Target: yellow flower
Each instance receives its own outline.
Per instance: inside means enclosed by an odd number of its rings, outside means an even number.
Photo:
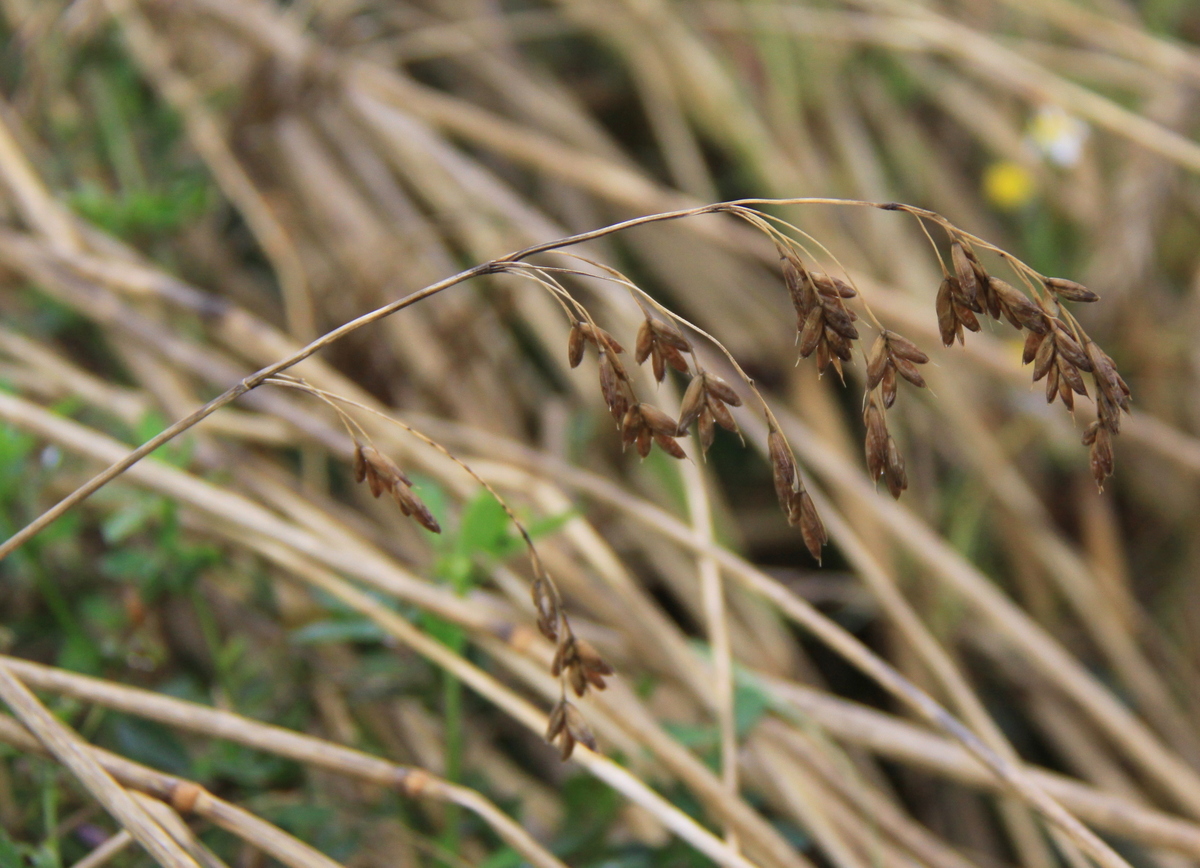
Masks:
[[[990,164],[984,171],[982,185],[985,198],[995,206],[1003,210],[1016,210],[1030,201],[1034,196],[1036,189],[1035,179],[1027,168],[1016,162],[1008,160],[1002,160]]]

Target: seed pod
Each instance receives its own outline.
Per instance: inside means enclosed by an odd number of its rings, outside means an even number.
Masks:
[[[1104,480],[1113,473],[1114,459],[1110,433],[1105,427],[1099,427],[1090,448],[1090,465],[1093,476],[1098,486],[1102,489]]]
[[[856,340],[860,336],[853,323],[856,318],[851,311],[836,305],[826,305],[823,309],[826,326],[849,340]]]
[[[582,744],[592,751],[597,751],[597,744],[595,738],[582,715],[572,704],[568,704],[566,711],[566,728],[577,743]]]
[[[638,331],[635,350],[635,360],[637,364],[642,364],[649,357],[654,346],[654,334],[651,327],[651,321],[648,319],[644,320]]]
[[[714,418],[712,413],[706,404],[700,412],[698,418],[698,426],[699,438],[703,453],[707,453],[715,438]]]
[[[781,267],[785,283],[788,289],[798,319],[802,321],[807,315],[814,303],[813,294],[805,268],[799,258],[789,253],[781,253]]]
[[[575,665],[576,653],[576,641],[573,635],[568,632],[564,635],[562,640],[556,648],[556,652],[552,660],[550,671],[552,676],[557,678],[566,670]]]
[[[576,368],[581,362],[583,357],[584,347],[584,333],[577,322],[570,330],[568,342],[568,357],[570,368]]]
[[[1066,329],[1060,326],[1055,329],[1054,336],[1056,351],[1082,371],[1092,371],[1092,364],[1087,355],[1075,338],[1068,333]]]
[[[660,356],[672,367],[679,372],[686,375],[689,371],[687,362],[680,350],[672,346],[664,345],[659,347]],[[664,377],[656,375],[660,383]]]
[[[1042,324],[1044,316],[1040,308],[1023,293],[999,278],[991,277],[988,283],[991,292],[996,295],[1000,309],[1011,324],[1016,328],[1030,327],[1031,322],[1035,329]]]
[[[656,382],[661,383],[665,378],[666,373],[664,356],[660,349],[661,348],[655,347],[652,356],[652,372]]]
[[[885,478],[889,491],[894,499],[898,499],[903,491],[907,488],[907,479],[904,462],[898,451],[894,438],[888,437],[885,471]]]
[[[889,365],[885,371],[881,383],[881,395],[885,409],[890,409],[896,400],[897,388],[896,370],[894,366]]]
[[[952,261],[955,269],[955,273],[964,298],[968,303],[977,300],[978,292],[975,271],[962,243],[956,240],[951,246]]]
[[[800,527],[802,537],[811,556],[820,563],[822,547],[828,540],[827,532],[811,498],[807,491],[800,491],[794,500],[795,507],[793,513],[795,519],[792,523]]]
[[[781,507],[785,513],[789,512],[795,492],[796,468],[793,456],[782,433],[772,427],[768,436],[768,448],[773,474],[774,485]]]
[[[650,326],[654,334],[657,343],[664,346],[669,346],[683,352],[691,352],[691,345],[675,324],[652,319]]]
[[[737,407],[743,405],[740,397],[727,382],[713,374],[705,373],[705,388],[710,395],[731,406]]]
[[[660,434],[654,432],[653,437],[654,442],[665,452],[672,457],[682,460],[686,458],[686,454],[682,448],[673,437]]]
[[[636,439],[636,446],[639,456],[644,459],[648,456],[651,450],[653,441],[653,435],[649,428],[644,426],[639,429]]]
[[[1056,355],[1056,342],[1052,338],[1043,342],[1039,347],[1035,355],[1034,360],[1033,381],[1036,382],[1046,375],[1048,371],[1052,368]]]
[[[681,413],[677,428],[681,431],[687,430],[698,417],[705,406],[707,398],[705,386],[705,374],[701,373],[694,376],[685,392],[681,404]]]
[[[898,373],[915,386],[922,389],[926,384],[923,377],[915,365],[910,361],[904,358],[898,357],[894,357],[892,363]]]
[[[962,326],[956,313],[953,297],[953,284],[954,278],[947,277],[942,282],[938,291],[935,305],[940,335],[944,346],[952,345],[956,337],[962,342]]]
[[[671,436],[677,436],[679,432],[677,421],[658,408],[645,403],[637,405],[644,423],[653,433]]]
[[[545,737],[548,742],[554,742],[559,735],[565,730],[566,724],[566,708],[568,704],[564,699],[556,703],[549,716]]]
[[[355,445],[353,464],[355,483],[361,483],[365,480],[367,471],[367,463],[363,453],[364,445],[356,440]]]
[[[868,357],[866,376],[866,390],[871,391],[879,384],[890,364],[887,339],[885,333],[881,333],[874,342]]]
[[[853,357],[853,343],[848,339],[827,327],[825,331],[824,339],[832,355],[836,358],[842,361],[851,361]]]
[[[1075,393],[1086,397],[1088,394],[1084,381],[1078,370],[1072,365],[1064,359],[1060,357],[1059,361],[1060,379]]]
[[[586,339],[600,350],[606,349],[613,354],[620,354],[624,352],[623,348],[610,333],[603,329],[586,322],[582,322],[577,324]]]
[[[887,444],[890,439],[888,434],[883,412],[873,400],[868,403],[864,416],[864,420],[866,428],[865,445],[865,455],[870,478],[874,481],[878,479],[884,472],[887,456]]]
[[[1026,337],[1022,357],[1022,364],[1028,364],[1033,361],[1036,357],[1040,348],[1046,337],[1045,333],[1030,331]]]
[[[531,591],[531,596],[538,614],[537,626],[544,637],[551,641],[557,641],[559,633],[559,610],[553,593],[548,581],[543,578],[536,578],[532,584]]]
[[[1055,397],[1058,393],[1059,373],[1059,365],[1053,363],[1048,369],[1046,378],[1045,391],[1046,399],[1047,403],[1052,403]]]
[[[800,332],[798,347],[798,352],[801,358],[808,358],[817,347],[824,332],[824,325],[825,309],[819,305],[815,305],[809,313]]]
[[[916,364],[924,364],[929,362],[929,357],[915,343],[893,331],[885,331],[881,336],[885,337],[889,353],[893,356],[905,359]]]
[[[707,406],[715,422],[728,431],[738,433],[738,427],[729,410],[723,402],[709,399]]]
[[[1047,278],[1044,282],[1047,287],[1059,297],[1068,301],[1077,302],[1094,302],[1099,300],[1099,296],[1081,284],[1073,281],[1061,278]]]
[[[599,371],[601,394],[613,417],[620,422],[625,415],[629,407],[628,401],[621,387],[619,377],[612,358],[609,353],[602,349],[599,354]]]

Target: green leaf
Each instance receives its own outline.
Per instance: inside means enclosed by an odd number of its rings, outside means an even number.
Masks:
[[[501,553],[508,538],[509,518],[502,505],[489,493],[485,491],[472,500],[463,511],[458,539],[459,551],[470,554],[477,553],[497,555]]]
[[[290,641],[297,644],[318,644],[340,642],[362,643],[383,641],[387,636],[379,626],[365,619],[347,620],[325,620],[313,622],[293,631],[290,636]]]
[[[149,721],[118,715],[112,721],[112,734],[119,752],[135,760],[172,774],[186,775],[190,772],[191,763],[185,748],[172,731],[165,726]]]

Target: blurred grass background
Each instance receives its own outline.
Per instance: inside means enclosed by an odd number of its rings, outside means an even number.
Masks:
[[[826,196],[905,202],[935,210],[1045,272],[1083,281],[1103,298],[1079,316],[1130,381],[1137,411],[1119,440],[1117,475],[1097,494],[1078,438],[1083,425],[1029,389],[1016,334],[999,325],[941,351],[932,304],[940,273],[917,227],[899,215],[825,207],[776,209],[818,239],[849,269],[882,319],[934,354],[930,394],[903,393],[895,411],[911,486],[898,508],[870,487],[862,468],[857,369],[845,388],[795,360],[790,310],[769,249],[709,219],[637,229],[587,246],[586,254],[623,270],[664,303],[720,338],[770,396],[808,474],[840,523],[820,570],[778,512],[760,437],[720,436],[704,466],[715,538],[775,586],[814,604],[977,729],[988,726],[1024,760],[1076,781],[1053,792],[1136,864],[1177,868],[1200,861],[1200,485],[1200,184],[1200,7],[1186,0],[865,0],[845,3],[431,0],[3,0],[0,28],[0,383],[0,520],[7,538],[105,461],[100,435],[133,446],[294,345],[455,271],[526,245],[638,215],[728,198]],[[572,762],[562,766],[529,725],[328,587],[350,583],[519,700],[552,701],[544,647],[529,636],[528,572],[500,507],[456,468],[398,429],[361,419],[411,474],[447,532],[435,539],[364,497],[349,481],[350,445],[329,409],[306,397],[265,388],[164,449],[156,465],[188,474],[191,488],[159,470],[109,486],[0,565],[0,652],[284,726],[426,770],[486,795],[571,866],[711,865],[657,813]],[[585,710],[606,753],[688,815],[765,865],[1047,867],[1077,859],[965,758],[785,615],[747,573],[725,566],[740,784],[722,785],[701,574],[704,511],[680,466],[622,453],[594,385],[594,363],[566,368],[566,324],[553,302],[525,284],[492,277],[455,289],[357,333],[296,370],[314,384],[395,414],[465,457],[531,524],[578,627],[617,666],[619,685]],[[517,866],[526,858],[472,813],[42,685],[47,704],[89,742],[204,786],[349,865]],[[57,764],[0,747],[0,864],[57,868],[81,861],[119,828]],[[639,312],[603,284],[571,284],[604,326],[631,347]],[[254,845],[199,819],[193,826],[214,865],[271,865]],[[930,657],[896,600],[911,606],[938,652]],[[152,864],[133,846],[107,858],[114,867]]]

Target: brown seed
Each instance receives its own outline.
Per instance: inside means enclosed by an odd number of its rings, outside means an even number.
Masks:
[[[827,532],[811,498],[807,491],[800,491],[794,500],[795,506],[794,512],[797,520],[793,523],[798,524],[807,549],[812,557],[820,563],[822,547],[828,540]]]
[[[676,420],[658,408],[646,403],[640,403],[638,408],[645,425],[649,427],[652,432],[668,436],[679,436],[678,424]]]
[[[1081,284],[1073,281],[1061,278],[1046,278],[1045,285],[1059,297],[1071,302],[1094,302],[1099,300],[1099,296]]]
[[[773,478],[777,495],[782,509],[787,513],[790,509],[795,492],[796,468],[793,456],[782,433],[772,427],[768,436],[768,449],[773,472]]]
[[[661,353],[665,359],[674,369],[683,374],[687,374],[689,371],[687,361],[679,350],[671,346],[664,346],[660,348]]]
[[[890,364],[885,371],[881,383],[881,395],[885,409],[890,409],[894,404],[897,392],[896,368]]]
[[[705,374],[701,373],[694,376],[685,392],[681,404],[681,413],[677,428],[680,431],[687,430],[701,413],[705,406],[707,398],[705,386]]]
[[[1045,341],[1039,346],[1034,358],[1033,382],[1036,382],[1046,375],[1048,371],[1052,368],[1056,355],[1056,343],[1052,338]]]
[[[600,385],[602,396],[612,415],[620,423],[629,407],[629,402],[621,386],[621,380],[613,363],[613,359],[607,351],[601,350],[599,354],[599,367]]]
[[[1044,332],[1040,333],[1031,331],[1026,336],[1022,357],[1023,364],[1028,364],[1034,360],[1046,336]]]
[[[586,322],[582,322],[577,324],[586,339],[600,350],[605,349],[614,354],[620,354],[624,352],[623,348],[610,333],[603,329]]]
[[[644,459],[648,456],[651,450],[654,436],[648,427],[641,427],[638,432],[636,438],[636,446],[639,456]]]
[[[355,440],[354,465],[354,475],[356,483],[361,483],[365,480],[367,471],[367,463],[363,453],[364,445]]]
[[[929,359],[928,355],[917,347],[915,343],[893,331],[885,331],[881,336],[885,337],[890,354],[917,364],[923,364],[928,363]]]
[[[692,348],[689,342],[674,324],[662,321],[652,320],[651,327],[657,343],[664,346],[670,346],[682,352],[690,352]]]
[[[670,456],[681,460],[686,458],[686,454],[682,448],[673,437],[656,433],[653,433],[653,441],[664,451]]]
[[[887,456],[887,444],[890,439],[887,429],[883,412],[875,402],[871,399],[864,412],[864,420],[866,429],[865,444],[865,455],[870,478],[875,481],[884,473]]]
[[[650,320],[644,320],[638,331],[635,350],[635,360],[637,364],[642,364],[650,355],[654,347],[655,342]]]
[[[977,299],[978,293],[975,270],[965,248],[961,242],[956,240],[951,246],[952,261],[955,269],[955,273],[964,298],[968,303]]]
[[[652,372],[656,382],[660,383],[665,379],[666,373],[664,356],[660,348],[655,345],[652,355]]]
[[[907,479],[904,462],[898,451],[894,438],[888,437],[885,471],[885,478],[889,491],[894,499],[898,499],[903,491],[907,488]]]
[[[953,298],[955,278],[946,277],[942,282],[938,291],[935,305],[940,335],[944,346],[952,345],[956,337],[962,342],[962,326],[957,315]]]
[[[1060,357],[1058,364],[1059,368],[1060,380],[1070,389],[1075,393],[1086,397],[1088,394],[1084,381],[1078,370],[1063,358]]]
[[[705,377],[705,387],[709,394],[730,406],[737,407],[743,405],[740,397],[725,380],[715,375],[706,372]]]
[[[710,398],[707,404],[707,406],[717,424],[729,431],[736,433],[739,429],[727,406],[722,401]]]
[[[881,333],[874,342],[868,357],[866,383],[866,390],[871,391],[880,383],[890,363],[886,333]]]
[[[538,614],[538,627],[543,636],[551,641],[557,641],[559,633],[559,612],[555,597],[548,581],[542,577],[534,580],[531,589],[531,595]]]
[[[824,325],[825,309],[819,305],[815,305],[809,313],[801,330],[798,345],[798,351],[801,358],[808,358],[817,347],[824,333]]]
[[[576,368],[582,361],[584,349],[584,334],[579,324],[574,324],[570,330],[568,342],[568,357],[570,368]]]
[[[856,340],[860,336],[853,323],[856,318],[852,312],[839,305],[825,305],[823,309],[826,326],[849,340]]]
[[[797,256],[788,252],[781,254],[781,268],[787,288],[799,320],[803,320],[815,302],[812,289],[805,268]]]
[[[922,389],[926,384],[923,377],[915,365],[910,361],[901,357],[894,357],[892,363],[898,373],[915,386]]]
[[[1090,465],[1093,476],[1098,486],[1102,489],[1104,480],[1113,473],[1114,465],[1114,458],[1112,448],[1111,435],[1105,427],[1099,427],[1090,448]]]
[[[1046,402],[1051,404],[1058,393],[1059,373],[1059,365],[1053,363],[1047,371],[1045,388]]]
[[[566,728],[577,743],[585,745],[589,750],[597,751],[597,742],[581,713],[573,705],[568,703],[566,714]]]
[[[565,730],[566,724],[566,708],[568,704],[565,700],[560,700],[554,707],[549,716],[545,737],[548,742],[554,742],[559,735]]]
[[[1068,333],[1066,329],[1057,325],[1053,335],[1057,352],[1081,370],[1090,372],[1092,368],[1092,363],[1075,338]]]
[[[703,453],[707,453],[715,438],[714,417],[707,404],[700,412],[698,418],[698,426],[699,438],[702,448]]]
[[[1030,327],[1035,329],[1043,323],[1044,315],[1040,308],[1023,293],[999,278],[991,277],[988,284],[990,289],[996,296],[1001,310],[1012,325],[1017,328]]]

